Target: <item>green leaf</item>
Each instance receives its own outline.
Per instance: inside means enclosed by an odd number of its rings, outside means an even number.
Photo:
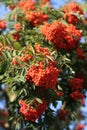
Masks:
[[[21,48],[21,46],[19,42],[15,42],[13,45],[16,50],[20,50]]]
[[[20,122],[19,124],[18,122],[15,127],[17,129],[15,130],[20,130],[21,126]]]
[[[38,103],[42,104],[42,100],[39,98],[35,98],[38,102]]]
[[[47,55],[46,57],[50,60],[54,62],[54,61],[52,57]]]
[[[6,70],[7,66],[7,62],[5,61],[6,62],[2,62],[0,65],[0,75],[4,74],[4,73]]]

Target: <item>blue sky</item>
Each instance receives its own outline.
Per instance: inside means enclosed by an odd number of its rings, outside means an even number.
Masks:
[[[69,0],[51,0],[51,2],[52,2],[54,7],[57,8],[61,6],[66,2]],[[75,0],[78,2],[83,2],[83,0]]]

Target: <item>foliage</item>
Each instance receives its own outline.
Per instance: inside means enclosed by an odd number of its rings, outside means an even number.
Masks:
[[[84,3],[82,6],[75,2],[68,3],[63,7],[59,9],[55,9],[51,7],[49,0],[34,1],[30,0],[18,1],[9,1],[5,1],[11,12],[6,16],[6,20],[0,20],[0,85],[0,97],[4,97],[6,101],[6,108],[5,112],[10,114],[2,114],[6,116],[6,119],[3,123],[0,118],[0,123],[4,129],[19,130],[55,130],[62,130],[65,128],[69,130],[69,125],[72,120],[76,120],[78,125],[78,121],[82,115],[79,115],[79,109],[82,105],[82,102],[85,98],[85,94],[87,87],[87,25],[87,18],[85,17],[86,13]],[[62,105],[60,109],[57,109],[58,101],[61,101]],[[84,126],[80,126],[73,128],[76,130],[83,129]],[[52,110],[54,106],[57,110]],[[2,84],[6,85],[3,89]]]

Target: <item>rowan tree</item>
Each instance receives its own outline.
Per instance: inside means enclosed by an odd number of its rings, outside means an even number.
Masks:
[[[82,105],[84,105],[84,101],[86,97],[85,93],[87,88],[87,24],[86,9],[87,5],[86,3],[81,5],[74,1],[67,3],[62,7],[58,9],[54,9],[51,4],[50,0],[25,0],[7,1],[3,1],[10,10],[5,19],[0,19],[0,98],[3,97],[6,105],[4,110],[0,110],[0,117],[1,115],[0,123],[2,127],[6,130],[70,130],[69,124],[75,119],[76,123],[74,130],[80,130],[84,129],[84,125],[79,123],[79,121],[82,117],[79,110]],[[62,105],[58,109],[58,106],[60,100]]]

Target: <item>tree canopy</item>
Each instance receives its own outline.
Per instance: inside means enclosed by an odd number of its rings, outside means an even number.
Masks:
[[[84,103],[86,96],[85,94],[87,90],[87,24],[86,9],[87,5],[86,3],[81,5],[74,1],[66,3],[64,6],[58,9],[54,9],[51,5],[51,2],[48,0],[35,0],[37,1],[29,0],[8,0],[10,1],[4,0],[4,3],[10,10],[5,19],[0,19],[0,99],[3,100],[4,98],[6,106],[4,110],[0,110],[0,123],[2,127],[6,130],[66,130],[70,130],[69,126],[72,121],[76,121],[76,124],[73,129],[76,130],[80,130],[84,129],[84,124],[79,124],[79,120],[84,117],[80,113],[79,109]],[[59,101],[61,101],[61,105],[59,109],[58,107]]]

